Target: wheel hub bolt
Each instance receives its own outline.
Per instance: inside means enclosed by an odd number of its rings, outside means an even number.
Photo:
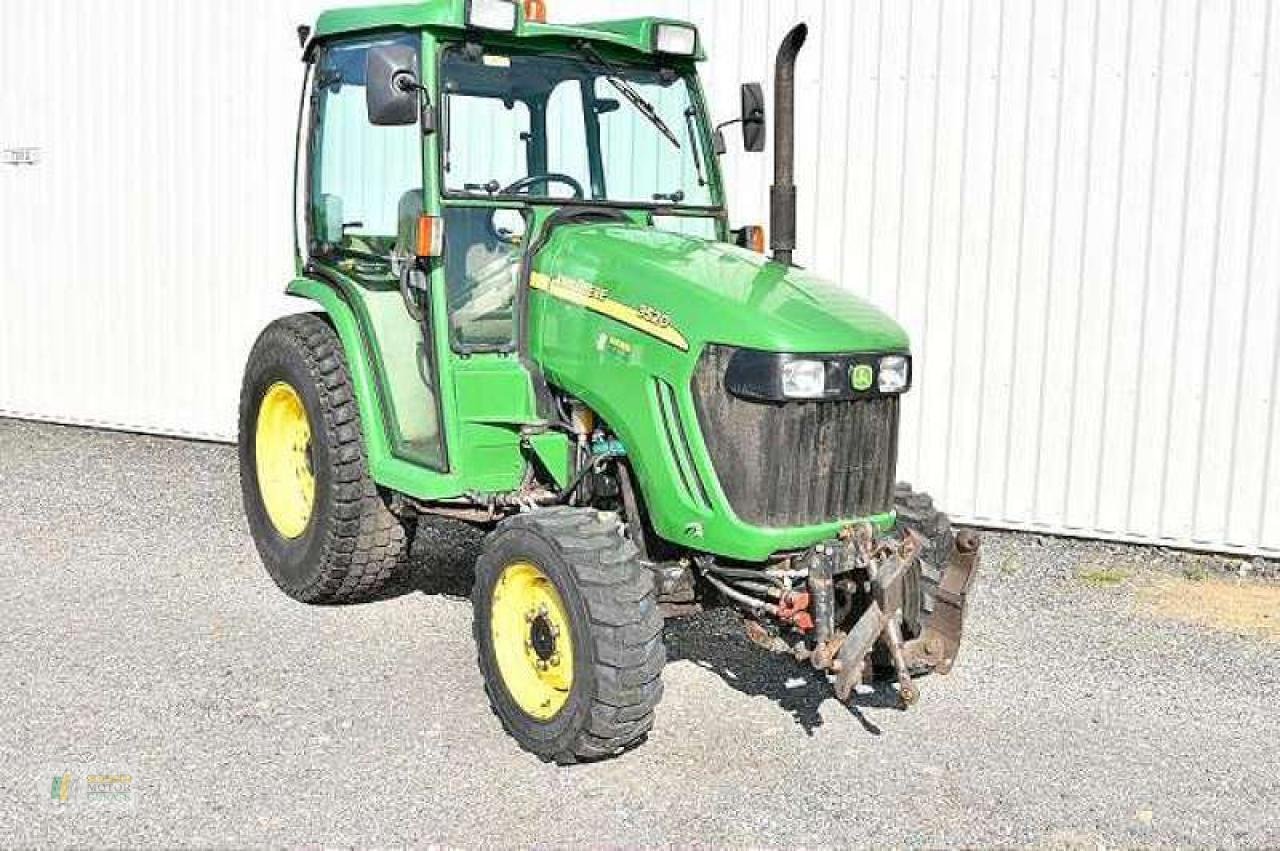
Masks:
[[[556,640],[557,633],[555,625],[546,616],[539,615],[531,620],[528,634],[526,638],[526,645],[535,656],[540,669],[545,670],[546,662],[557,653]]]

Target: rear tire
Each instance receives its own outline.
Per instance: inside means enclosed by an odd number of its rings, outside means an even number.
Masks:
[[[357,603],[378,596],[387,585],[407,572],[410,535],[403,522],[389,511],[368,471],[359,414],[341,342],[331,327],[317,315],[301,314],[274,321],[261,333],[250,354],[242,387],[239,421],[239,454],[242,497],[253,538],[268,573],[286,594],[307,604]],[[274,416],[273,400],[279,396],[294,405],[293,445],[280,449],[265,416]],[[284,481],[282,498],[279,479],[286,479],[293,468],[304,484]],[[283,450],[287,457],[283,467],[273,461]]]
[[[926,541],[917,562],[918,566],[907,573],[904,591],[903,621],[908,638],[920,635],[925,620],[933,611],[936,593],[954,544],[954,535],[949,517],[937,509],[928,494],[914,491],[910,484],[898,483],[895,492],[895,504],[899,528],[912,529]]]
[[[666,659],[653,572],[641,562],[637,548],[623,536],[618,515],[584,508],[555,507],[518,515],[503,521],[487,539],[477,565],[472,602],[479,665],[493,711],[518,745],[545,760],[565,764],[611,757],[642,741],[653,725],[654,710],[662,695],[661,671]]]

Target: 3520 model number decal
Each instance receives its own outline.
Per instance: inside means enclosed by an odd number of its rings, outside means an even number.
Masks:
[[[687,351],[689,347],[687,340],[674,326],[669,315],[648,305],[633,306],[614,300],[606,289],[583,281],[559,276],[554,277],[535,271],[530,278],[530,287],[562,301],[577,305],[615,320],[656,338],[683,351]]]

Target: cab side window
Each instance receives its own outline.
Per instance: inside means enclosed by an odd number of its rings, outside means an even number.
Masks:
[[[315,77],[315,123],[310,218],[312,250],[321,254],[343,251],[386,256],[394,246],[403,202],[412,204],[422,184],[420,133],[416,126],[374,126],[368,121],[365,86],[366,60],[370,46],[397,42],[416,47],[418,39],[408,36],[341,43],[326,47],[318,62]]]

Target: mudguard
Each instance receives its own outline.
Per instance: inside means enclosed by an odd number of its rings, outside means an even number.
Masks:
[[[318,304],[324,311],[342,343],[360,415],[370,476],[381,486],[421,499],[439,499],[457,496],[463,489],[457,476],[450,473],[439,473],[397,457],[393,454],[387,430],[385,413],[370,363],[368,343],[352,308],[335,284],[306,277],[292,280],[286,289],[288,294],[308,299]]]

